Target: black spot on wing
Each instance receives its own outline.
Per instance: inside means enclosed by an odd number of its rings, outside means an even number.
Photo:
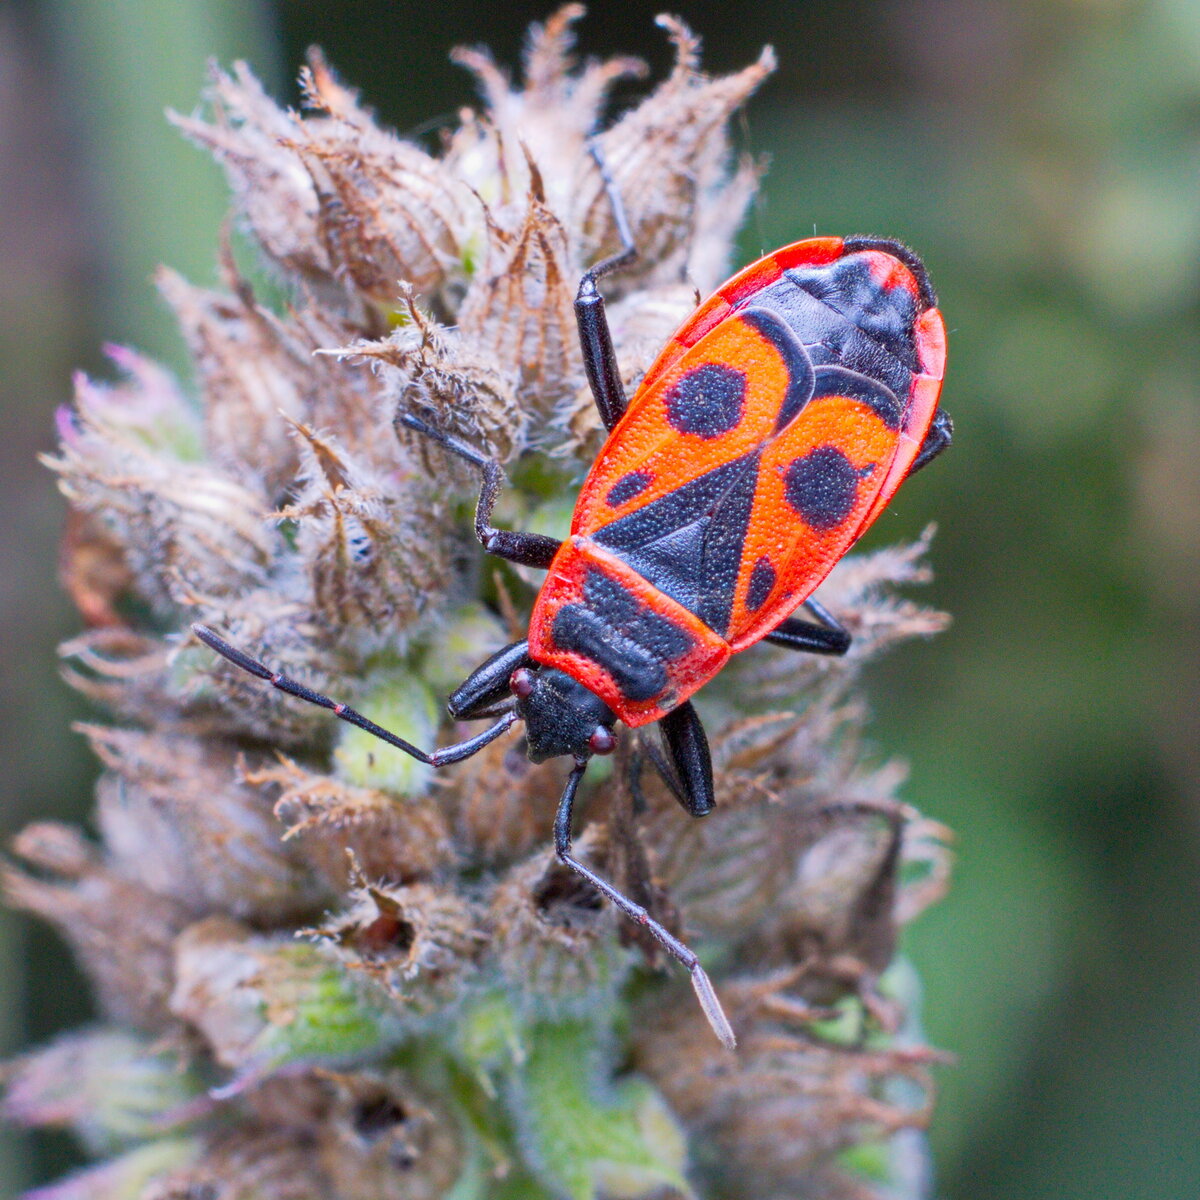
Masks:
[[[903,416],[903,406],[895,394],[883,384],[860,373],[836,366],[820,366],[815,373],[814,397],[835,396],[845,396],[859,401],[871,408],[890,429],[899,430]]]
[[[609,490],[606,496],[606,503],[613,508],[619,507],[645,490],[652,482],[652,476],[648,472],[640,470],[634,470],[621,477]]]
[[[667,392],[665,398],[667,422],[679,433],[698,436],[706,440],[712,440],[734,429],[741,421],[746,392],[746,375],[740,370],[723,363],[704,363],[683,375]]]
[[[801,410],[813,395],[814,369],[812,361],[803,344],[786,321],[770,309],[754,306],[739,312],[739,316],[753,327],[775,347],[784,362],[789,378],[788,386],[775,423],[775,432],[781,431]]]
[[[755,452],[718,467],[593,533],[594,541],[618,554],[634,570],[701,619],[717,633],[726,633],[731,617],[734,591],[756,486],[760,453]]]
[[[755,563],[749,582],[745,605],[750,612],[757,611],[767,599],[777,580],[777,573],[767,556],[761,556]]]
[[[792,461],[786,469],[784,479],[786,501],[809,526],[823,532],[834,529],[848,517],[856,502],[859,477],[858,472],[843,452],[834,446],[827,445],[818,447]]]
[[[625,697],[632,701],[650,700],[661,693],[668,685],[667,664],[687,653],[695,645],[692,636],[667,618],[645,607],[632,592],[599,570],[590,569],[584,579],[583,602],[565,605],[556,614],[552,629],[552,640],[558,648],[589,658],[609,672]]]

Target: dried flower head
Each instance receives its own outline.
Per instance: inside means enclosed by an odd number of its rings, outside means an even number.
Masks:
[[[903,967],[892,964],[899,926],[940,895],[948,868],[947,833],[896,798],[903,771],[873,762],[863,743],[860,664],[897,641],[938,631],[944,618],[895,595],[895,585],[922,581],[927,540],[845,561],[823,589],[856,638],[845,660],[804,659],[765,647],[743,656],[704,692],[720,806],[705,822],[688,821],[653,768],[654,745],[632,735],[582,792],[577,854],[700,950],[742,1039],[737,1056],[721,1048],[659,949],[554,857],[548,842],[564,764],[532,764],[511,737],[440,773],[240,671],[183,633],[196,620],[422,747],[453,735],[439,704],[467,671],[521,633],[535,578],[525,568],[485,568],[464,518],[474,481],[403,429],[403,414],[423,412],[510,467],[500,520],[553,530],[567,520],[569,488],[602,432],[587,392],[571,301],[581,271],[618,245],[613,210],[588,142],[595,134],[628,210],[640,259],[606,284],[621,376],[633,387],[682,317],[721,279],[761,167],[732,153],[728,120],[772,71],[773,53],[724,78],[702,73],[698,38],[676,18],[660,18],[678,56],[670,75],[606,128],[603,113],[614,80],[645,74],[636,59],[576,63],[572,28],[583,7],[569,3],[531,33],[519,83],[479,48],[455,54],[477,77],[484,100],[435,151],[385,130],[315,52],[302,74],[303,111],[280,108],[243,64],[211,71],[206,110],[174,121],[227,170],[235,220],[287,288],[288,307],[272,308],[219,247],[221,289],[202,289],[164,269],[158,279],[193,354],[196,397],[136,352],[113,349],[117,383],[80,379],[50,465],[72,507],[60,569],[88,629],[62,648],[67,679],[116,718],[81,727],[104,767],[97,786],[99,841],[47,823],[25,830],[2,874],[9,900],[57,926],[94,984],[102,1023],[10,1064],[3,1114],[23,1124],[68,1127],[105,1162],[36,1194],[43,1200],[250,1200],[448,1197],[883,1196],[839,1154],[869,1139],[887,1147],[891,1183],[929,1113],[931,1089]]]

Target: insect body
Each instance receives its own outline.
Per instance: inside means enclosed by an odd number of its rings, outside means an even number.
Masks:
[[[237,665],[436,767],[466,758],[522,720],[531,760],[570,755],[574,760],[554,822],[556,854],[685,965],[715,1033],[730,1047],[734,1036],[695,954],[648,914],[571,854],[573,801],[589,758],[615,749],[614,725],[659,723],[667,753],[663,774],[687,811],[701,817],[714,805],[712,768],[705,734],[689,698],[735,654],[762,640],[816,653],[844,654],[851,637],[810,595],[886,504],[901,482],[949,444],[953,426],[937,405],[945,360],[945,330],[924,267],[912,252],[894,242],[871,238],[815,238],[783,248],[742,270],[694,311],[653,364],[632,400],[626,401],[596,280],[635,256],[619,200],[609,189],[626,249],[584,274],[575,303],[588,381],[610,435],[583,485],[567,540],[496,529],[489,522],[503,474],[500,464],[437,429],[426,416],[402,411],[396,423],[435,440],[479,468],[483,478],[474,527],[483,547],[500,558],[549,571],[532,612],[528,638],[500,650],[451,695],[448,712],[457,719],[500,717],[488,730],[460,744],[426,753],[349,708],[272,671],[202,626],[192,627],[200,639]],[[812,620],[792,616],[803,604]]]

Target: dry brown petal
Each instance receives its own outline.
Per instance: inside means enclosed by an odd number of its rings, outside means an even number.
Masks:
[[[115,869],[159,893],[182,902],[195,914],[222,912],[268,925],[305,915],[327,894],[298,854],[281,843],[282,829],[273,817],[270,803],[259,791],[238,782],[234,749],[215,740],[85,725],[79,727],[109,772],[100,778],[97,793],[99,825]]]
[[[45,823],[28,826],[15,840],[12,848],[36,872],[5,864],[0,874],[8,904],[35,914],[55,926],[74,951],[94,987],[102,1012],[119,1023],[156,1033],[171,1023],[166,1001],[172,985],[172,941],[188,919],[187,907],[120,876],[101,861],[98,854],[77,831],[61,825]]]
[[[425,879],[451,862],[453,854],[446,817],[437,803],[427,796],[400,796],[373,789],[355,787],[332,777],[307,770],[281,755],[279,765],[246,770],[244,779],[255,786],[274,785],[280,789],[274,813],[287,827],[286,838],[293,839],[337,893],[346,889],[349,873],[347,853],[351,853],[369,878],[403,884]]]

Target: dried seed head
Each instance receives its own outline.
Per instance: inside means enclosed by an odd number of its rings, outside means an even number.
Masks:
[[[305,769],[281,755],[279,764],[244,770],[245,781],[256,786],[273,785],[279,789],[274,813],[287,827],[285,838],[293,840],[334,891],[341,892],[347,887],[349,851],[367,877],[402,884],[424,879],[450,864],[454,855],[446,819],[439,804],[427,796],[402,796],[376,789],[357,787],[326,775]]]
[[[99,1027],[63,1036],[45,1047],[3,1065],[1,1078],[5,1089],[0,1115],[18,1125],[69,1128],[91,1153],[98,1154],[181,1130],[195,1115],[194,1099],[200,1094],[200,1082],[184,1070],[177,1057],[124,1030]]]
[[[232,76],[211,65],[208,98],[212,108],[212,121],[169,113],[173,122],[191,139],[210,152],[225,168],[239,217],[251,231],[266,255],[288,274],[328,293],[332,279],[332,268],[317,230],[318,198],[302,162],[285,144],[298,134],[298,118],[277,107],[244,62],[235,63]]]
[[[524,419],[517,399],[515,380],[484,353],[484,348],[464,339],[458,331],[441,328],[417,308],[410,295],[401,290],[411,322],[400,326],[382,341],[353,343],[342,350],[343,357],[367,360],[376,370],[393,410],[433,411],[442,427],[461,436],[502,461],[508,461],[523,447]],[[406,429],[401,436],[402,444],[416,444]]]
[[[329,624],[340,627],[360,625],[394,645],[398,634],[411,629],[458,584],[452,561],[458,539],[442,535],[436,511],[440,506],[435,488],[396,447],[388,471],[379,471],[365,458],[347,451],[336,439],[319,435],[304,423],[296,426],[301,465],[301,485],[294,501],[278,514],[294,526],[297,552],[308,575],[315,611]],[[425,520],[413,521],[413,513],[425,513]]]
[[[98,852],[71,828],[45,822],[27,827],[14,841],[13,848],[38,874],[8,864],[0,872],[8,904],[36,914],[57,928],[73,950],[93,984],[102,1011],[115,1022],[155,1033],[171,1024],[166,1002],[170,987],[172,942],[189,917],[185,906],[120,875],[103,862]]]
[[[512,381],[524,409],[533,419],[544,421],[567,396],[573,393],[582,377],[582,361],[572,306],[578,273],[570,256],[566,229],[547,203],[541,175],[530,161],[531,182],[523,212],[486,211],[486,249],[483,265],[471,282],[458,313],[458,326],[469,359],[493,363],[502,377]]]
[[[358,108],[350,93],[337,87],[326,65],[317,59],[316,68],[305,75],[310,106],[328,113],[328,120],[305,120],[285,145],[295,153],[309,173],[318,200],[317,232],[336,277],[358,289],[367,299],[387,309],[394,309],[401,280],[426,293],[439,289],[450,274],[461,270],[462,245],[468,226],[466,213],[473,203],[469,190],[450,170],[420,149],[377,127],[368,113]]]
[[[631,962],[630,954],[616,943],[614,911],[590,885],[557,861],[551,852],[542,851],[506,873],[492,897],[488,919],[492,944],[509,994],[522,1011],[547,1019],[596,1010],[609,1002]],[[583,862],[602,872],[601,835],[591,827],[575,841],[575,855]]]
[[[196,461],[198,431],[183,399],[162,371],[126,351],[113,356],[128,373],[128,383],[117,388],[77,379],[75,412],[61,417],[64,436],[60,455],[43,460],[60,476],[60,489],[74,505],[101,518],[119,547],[141,595],[168,613],[185,585],[217,595],[238,593],[263,581],[273,546],[265,525],[263,497],[225,475]]]
[[[527,189],[529,164],[536,161],[547,174],[547,196],[556,209],[564,209],[570,201],[571,167],[585,155],[585,140],[592,132],[610,86],[621,77],[643,75],[646,67],[639,59],[624,57],[588,63],[580,70],[572,53],[574,38],[571,26],[584,14],[582,4],[564,4],[545,24],[531,26],[524,62],[524,86],[515,89],[507,72],[497,66],[488,51],[482,48],[458,48],[451,57],[476,75],[488,109],[485,120],[466,115],[463,125],[451,139],[446,162],[489,203],[503,203]]]
[[[378,1054],[398,1040],[402,1030],[393,1005],[368,977],[348,971],[323,947],[282,938],[257,936],[228,918],[212,917],[186,928],[175,943],[174,988],[170,998],[171,1011],[200,1032],[217,1062],[238,1072],[239,1080],[246,1081],[286,1065],[316,1062],[348,1062]]]
[[[348,908],[308,934],[332,947],[335,957],[350,971],[362,972],[378,983],[405,1014],[427,1015],[445,1010],[460,996],[473,970],[480,948],[479,917],[470,904],[454,892],[421,884],[404,887],[372,886],[356,871],[356,884],[350,894]]]
[[[307,410],[314,379],[312,348],[298,330],[257,303],[248,284],[237,275],[235,266],[227,259],[223,264],[229,294],[197,288],[166,267],[158,271],[158,288],[172,308],[189,347],[203,401],[205,442],[212,460],[243,484],[270,499],[282,494],[291,484],[297,469],[297,456],[285,416],[297,419]]]
[[[752,170],[744,166],[731,185],[726,177],[730,145],[725,131],[728,120],[775,68],[775,53],[767,46],[754,64],[733,75],[711,80],[699,71],[699,40],[677,17],[658,18],[677,47],[675,71],[654,92],[598,138],[609,170],[625,204],[639,258],[619,286],[628,286],[632,278],[673,283],[686,269],[691,275],[697,266],[718,267],[716,275],[692,275],[705,293],[720,281],[735,225],[719,226],[705,210],[716,205],[720,216],[741,216],[753,190]],[[569,225],[581,232],[585,257],[594,258],[620,248],[612,210],[596,165],[583,158],[574,193]],[[697,245],[697,235],[702,228],[718,248]],[[656,182],[652,188],[642,185],[650,177]]]
[[[98,822],[115,869],[159,893],[179,901],[196,914],[220,912],[270,925],[310,913],[326,892],[298,854],[284,844],[269,801],[259,791],[239,783],[234,750],[215,740],[87,726],[80,727],[108,771],[97,784]]]

